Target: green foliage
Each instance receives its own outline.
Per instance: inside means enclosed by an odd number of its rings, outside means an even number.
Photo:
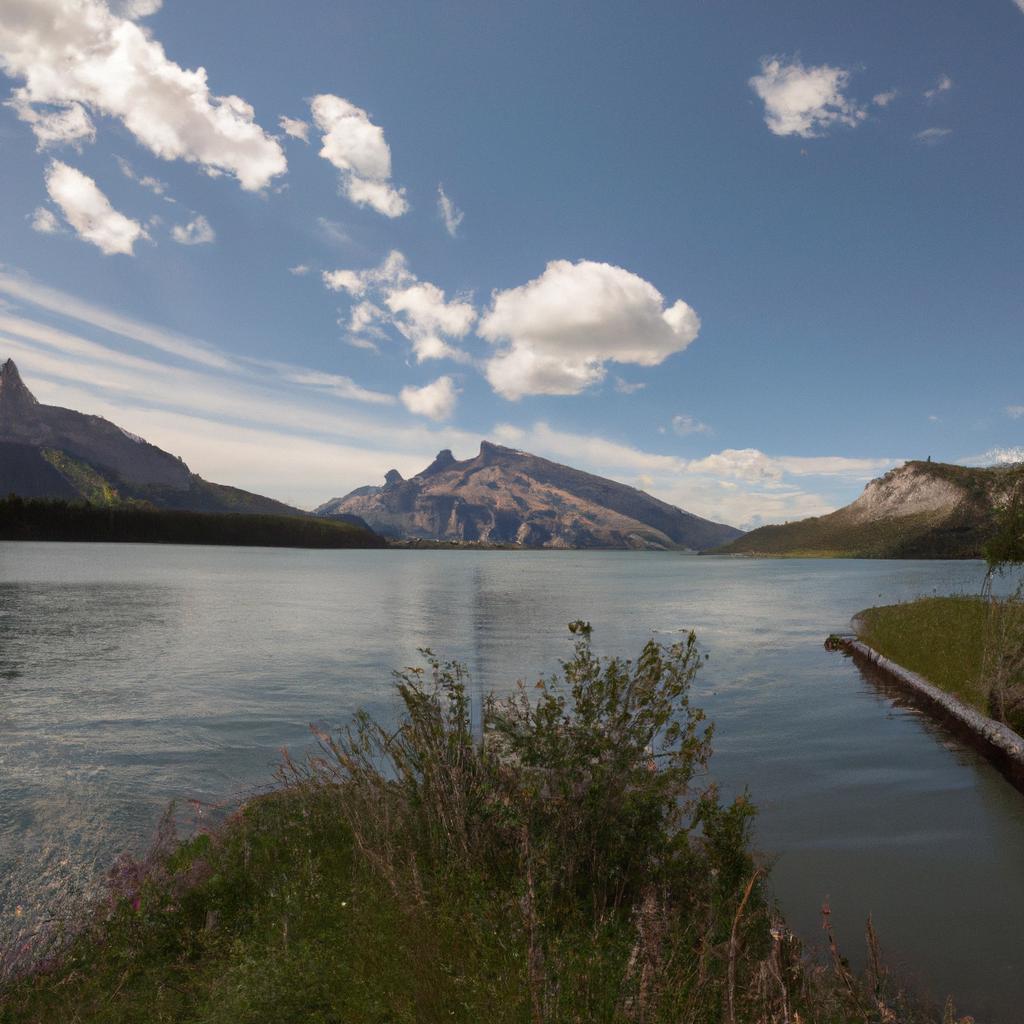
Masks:
[[[1024,564],[1024,494],[1018,493],[1010,498],[1000,510],[996,518],[996,531],[984,548],[984,554],[989,571],[998,573],[1003,572],[1012,567]]]
[[[770,905],[748,845],[752,808],[744,797],[725,804],[705,779],[712,730],[688,698],[700,659],[693,634],[670,646],[649,642],[636,662],[597,659],[587,624],[573,623],[577,647],[560,674],[504,701],[488,699],[476,731],[464,668],[425,652],[426,665],[397,675],[402,714],[396,728],[361,714],[340,734],[319,733],[318,753],[299,765],[285,755],[279,789],[249,803],[220,827],[177,844],[165,827],[146,861],[119,860],[109,879],[109,898],[94,910],[67,947],[33,972],[0,981],[0,1024],[36,1022],[310,1022],[490,1022],[494,1023],[629,1022],[882,1024],[938,1021],[907,1006],[884,973],[870,929],[871,966],[865,979],[854,978],[831,942],[831,963],[810,961]]]
[[[110,504],[105,506],[51,499],[25,499],[11,495],[0,502],[0,540],[29,540],[164,543],[325,548],[383,547],[387,543],[377,535],[350,524],[334,522],[314,517],[253,514],[220,514],[155,508],[143,503]]]
[[[97,471],[86,463],[73,457],[62,451],[50,448],[43,448],[40,453],[55,469],[59,471],[80,494],[91,504],[105,506],[117,504],[121,499],[117,489]]]

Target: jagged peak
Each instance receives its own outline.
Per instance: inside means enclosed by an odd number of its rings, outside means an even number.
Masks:
[[[431,464],[418,475],[423,477],[432,475],[442,471],[455,463],[456,461],[452,452],[450,449],[441,449]]]
[[[397,469],[390,469],[385,475],[385,486],[394,486],[405,481],[401,474]]]
[[[37,401],[24,383],[13,359],[8,358],[0,367],[0,401],[4,404],[16,402],[20,404],[37,405]]]
[[[521,456],[527,454],[519,450],[495,444],[486,440],[481,440],[480,449],[478,458],[485,461],[503,456]]]

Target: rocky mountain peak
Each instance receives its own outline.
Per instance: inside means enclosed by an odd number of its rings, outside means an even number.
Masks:
[[[451,449],[443,449],[437,455],[432,463],[418,475],[421,477],[429,476],[443,471],[456,462]]]
[[[405,481],[401,474],[397,469],[390,469],[385,475],[385,487],[393,487]]]
[[[16,365],[12,359],[7,359],[0,367],[0,407],[6,410],[14,411],[18,408],[31,408],[37,406],[38,402],[23,382]]]

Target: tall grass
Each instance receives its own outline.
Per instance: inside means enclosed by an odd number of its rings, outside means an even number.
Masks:
[[[576,649],[560,675],[484,704],[482,732],[474,729],[464,670],[427,652],[425,666],[397,677],[403,715],[394,729],[361,714],[340,734],[319,733],[316,754],[300,762],[284,756],[277,791],[248,803],[224,825],[179,844],[166,834],[145,863],[122,860],[109,878],[109,894],[49,962],[7,979],[0,991],[0,1021],[357,1022],[692,1022],[696,1024],[866,1024],[955,1021],[953,1008],[927,1013],[910,1005],[886,971],[869,922],[867,972],[856,977],[832,941],[829,911],[824,907],[827,947],[822,959],[809,958],[776,911],[748,842],[753,809],[744,796],[726,803],[706,780],[713,731],[689,696],[700,659],[693,635],[667,647],[650,641],[635,662],[595,657],[588,625],[575,622]]]

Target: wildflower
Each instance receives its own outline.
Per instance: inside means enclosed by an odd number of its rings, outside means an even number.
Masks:
[[[15,917],[18,918],[22,917],[24,912],[22,905],[17,905],[15,908]]]

